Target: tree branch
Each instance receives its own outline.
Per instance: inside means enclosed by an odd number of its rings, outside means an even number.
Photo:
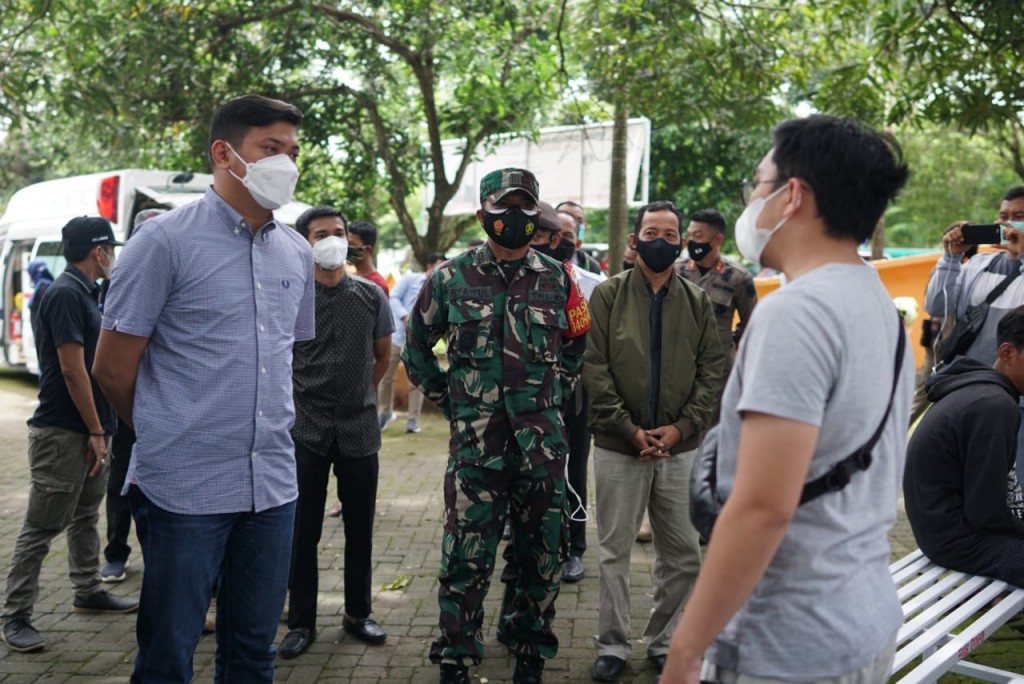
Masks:
[[[285,6],[254,15],[231,17],[222,17],[213,23],[213,27],[222,33],[225,34],[233,30],[253,23],[257,23],[284,15],[301,8],[304,3],[296,1]]]
[[[963,18],[955,7],[953,0],[945,0],[945,7],[951,19],[966,33],[982,44],[991,47],[991,40],[986,37],[968,24]]]
[[[419,59],[419,54],[408,45],[388,35],[380,25],[370,18],[351,11],[340,9],[334,6],[321,3],[317,3],[312,6],[317,11],[325,15],[333,22],[340,25],[353,25],[371,37],[379,44],[387,48],[396,54],[404,61],[411,64]]]

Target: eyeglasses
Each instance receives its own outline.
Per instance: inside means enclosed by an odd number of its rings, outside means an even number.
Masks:
[[[744,204],[748,204],[752,194],[756,188],[757,185],[765,183],[772,183],[776,184],[786,182],[787,179],[777,178],[779,179],[755,180],[746,179],[740,180],[740,188],[741,198]]]

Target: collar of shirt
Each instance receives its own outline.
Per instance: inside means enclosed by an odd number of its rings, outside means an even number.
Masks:
[[[243,235],[251,240],[262,234],[263,239],[267,239],[265,234],[282,224],[271,214],[271,219],[254,233],[241,214],[227,203],[223,198],[218,195],[211,185],[207,190],[202,201],[207,202],[213,210],[214,214],[222,221],[222,225],[237,235]]]
[[[657,293],[655,293],[650,283],[645,278],[644,281],[648,294],[654,299],[663,299],[668,293],[671,280],[661,287]]]
[[[319,281],[314,281],[315,294],[329,296],[345,291],[351,286],[353,276],[346,274],[336,285],[332,286],[324,284]]]
[[[722,273],[725,269],[726,265],[722,257],[719,257],[717,261],[708,270],[709,272]],[[685,268],[692,271],[697,270],[699,265],[692,259],[690,259],[685,262]]]
[[[499,267],[499,260],[495,257],[488,244],[485,243],[474,252],[473,257],[473,262],[474,266],[483,266],[489,264]],[[545,266],[538,255],[534,250],[529,249],[522,261],[522,267],[538,272],[543,272],[547,270]]]
[[[86,292],[88,294],[95,299],[100,289],[98,284],[90,279],[80,270],[74,266],[69,264],[66,267],[64,272],[70,277],[81,285]]]
[[[631,285],[641,291],[650,296],[654,295],[653,289],[640,268],[638,267],[630,270],[627,277],[630,281]],[[683,277],[674,272],[672,276],[661,289],[659,293],[664,297],[674,296],[683,286],[681,281]]]

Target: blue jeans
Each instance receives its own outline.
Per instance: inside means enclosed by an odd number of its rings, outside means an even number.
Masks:
[[[193,677],[193,658],[216,582],[217,606],[215,681],[219,684],[273,682],[275,650],[273,646],[287,588],[295,506],[294,502],[267,511],[208,515],[186,515],[171,513],[155,505],[134,485],[128,494],[145,565],[136,632],[139,649],[131,682],[150,684],[175,683],[187,684]]]

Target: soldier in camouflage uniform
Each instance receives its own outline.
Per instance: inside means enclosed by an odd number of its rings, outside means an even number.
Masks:
[[[723,377],[723,385],[731,368],[740,338],[757,302],[757,294],[752,275],[746,269],[721,255],[721,247],[725,239],[726,229],[725,220],[716,209],[704,209],[696,212],[691,216],[686,236],[686,248],[690,259],[679,263],[678,272],[683,278],[699,286],[707,292],[711,300],[723,349],[726,353],[726,365]],[[734,316],[739,313],[739,324],[734,328]]]
[[[450,456],[444,482],[445,514],[439,596],[441,634],[431,647],[430,660],[441,665],[440,682],[468,682],[467,662],[480,663],[483,607],[506,514],[510,517],[516,558],[521,570],[512,610],[503,623],[508,648],[517,655],[515,683],[540,682],[544,660],[556,655],[558,640],[550,629],[564,555],[565,459],[568,451],[562,415],[563,405],[581,370],[589,317],[585,301],[561,265],[527,247],[537,224],[538,184],[532,172],[508,168],[487,174],[480,184],[481,209],[476,213],[489,237],[487,242],[435,268],[410,316],[404,360],[409,377],[451,422]],[[450,364],[447,372],[440,367],[431,348],[444,335]]]

